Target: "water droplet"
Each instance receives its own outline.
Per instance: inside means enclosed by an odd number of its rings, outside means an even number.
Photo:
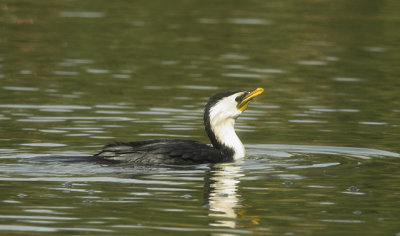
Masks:
[[[286,185],[284,186],[289,187],[294,184],[290,181],[286,181],[281,184]]]
[[[347,190],[346,188],[347,191],[352,192],[359,192],[360,190],[358,187],[354,186],[350,186]]]

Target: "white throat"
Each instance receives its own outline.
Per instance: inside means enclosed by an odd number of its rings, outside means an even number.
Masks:
[[[234,150],[234,154],[233,158],[236,160],[243,158],[245,155],[245,150],[244,146],[236,134],[234,128],[235,120],[242,112],[236,108],[236,103],[233,97],[227,97],[218,103],[211,109],[210,114],[210,122],[211,128],[217,140],[222,144]],[[228,107],[232,107],[236,109],[228,109]]]
[[[233,157],[235,160],[243,158],[245,155],[245,150],[244,146],[241,141],[238,137],[234,129],[235,119],[229,119],[224,122],[216,122],[216,124],[211,123],[213,128],[212,128],[217,140],[222,144],[234,150],[235,153]]]

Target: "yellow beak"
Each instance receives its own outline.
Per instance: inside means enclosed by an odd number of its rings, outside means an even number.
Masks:
[[[241,102],[237,105],[237,108],[242,111],[246,110],[248,106],[248,105],[252,99],[259,95],[261,95],[264,91],[264,89],[262,88],[258,88],[252,91],[248,92]]]

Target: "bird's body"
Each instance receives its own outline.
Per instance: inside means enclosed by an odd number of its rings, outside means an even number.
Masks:
[[[243,158],[245,154],[244,146],[236,134],[234,128],[234,124],[237,117],[246,109],[249,102],[255,97],[262,93],[263,89],[259,88],[249,92],[237,90],[218,93],[210,98],[205,108],[204,115],[204,121],[205,129],[212,145],[208,145],[194,141],[174,139],[159,139],[122,143],[115,143],[106,145],[101,152],[95,155],[102,160],[118,162],[128,162],[134,164],[142,164],[146,165],[161,164],[181,164],[204,163],[214,163],[231,161],[237,159]]]
[[[123,143],[116,143],[107,145],[97,156],[109,161],[122,162],[120,161],[136,164],[144,164],[148,165],[157,164],[186,164],[197,163],[220,162],[230,161],[230,159],[223,155],[216,149],[211,146],[198,142],[189,140],[169,139],[155,139],[151,140]]]

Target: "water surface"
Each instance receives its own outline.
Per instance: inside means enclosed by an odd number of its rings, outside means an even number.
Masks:
[[[137,1],[133,2],[115,1],[111,4],[105,1],[5,1],[0,2],[0,193],[0,232],[6,234],[95,234],[137,235],[189,233],[199,235],[398,235],[400,214],[399,161],[400,146],[399,45],[400,34],[398,30],[400,4],[395,0],[341,1],[282,0],[270,1]],[[180,138],[208,142],[202,127],[202,110],[207,98],[216,92],[232,89],[250,89],[262,86],[266,90],[237,121],[236,128],[247,149],[247,156],[242,162],[211,165],[141,167],[99,164],[91,162],[33,161],[35,156],[87,156],[98,152],[104,144],[115,141],[129,141],[156,138]]]

